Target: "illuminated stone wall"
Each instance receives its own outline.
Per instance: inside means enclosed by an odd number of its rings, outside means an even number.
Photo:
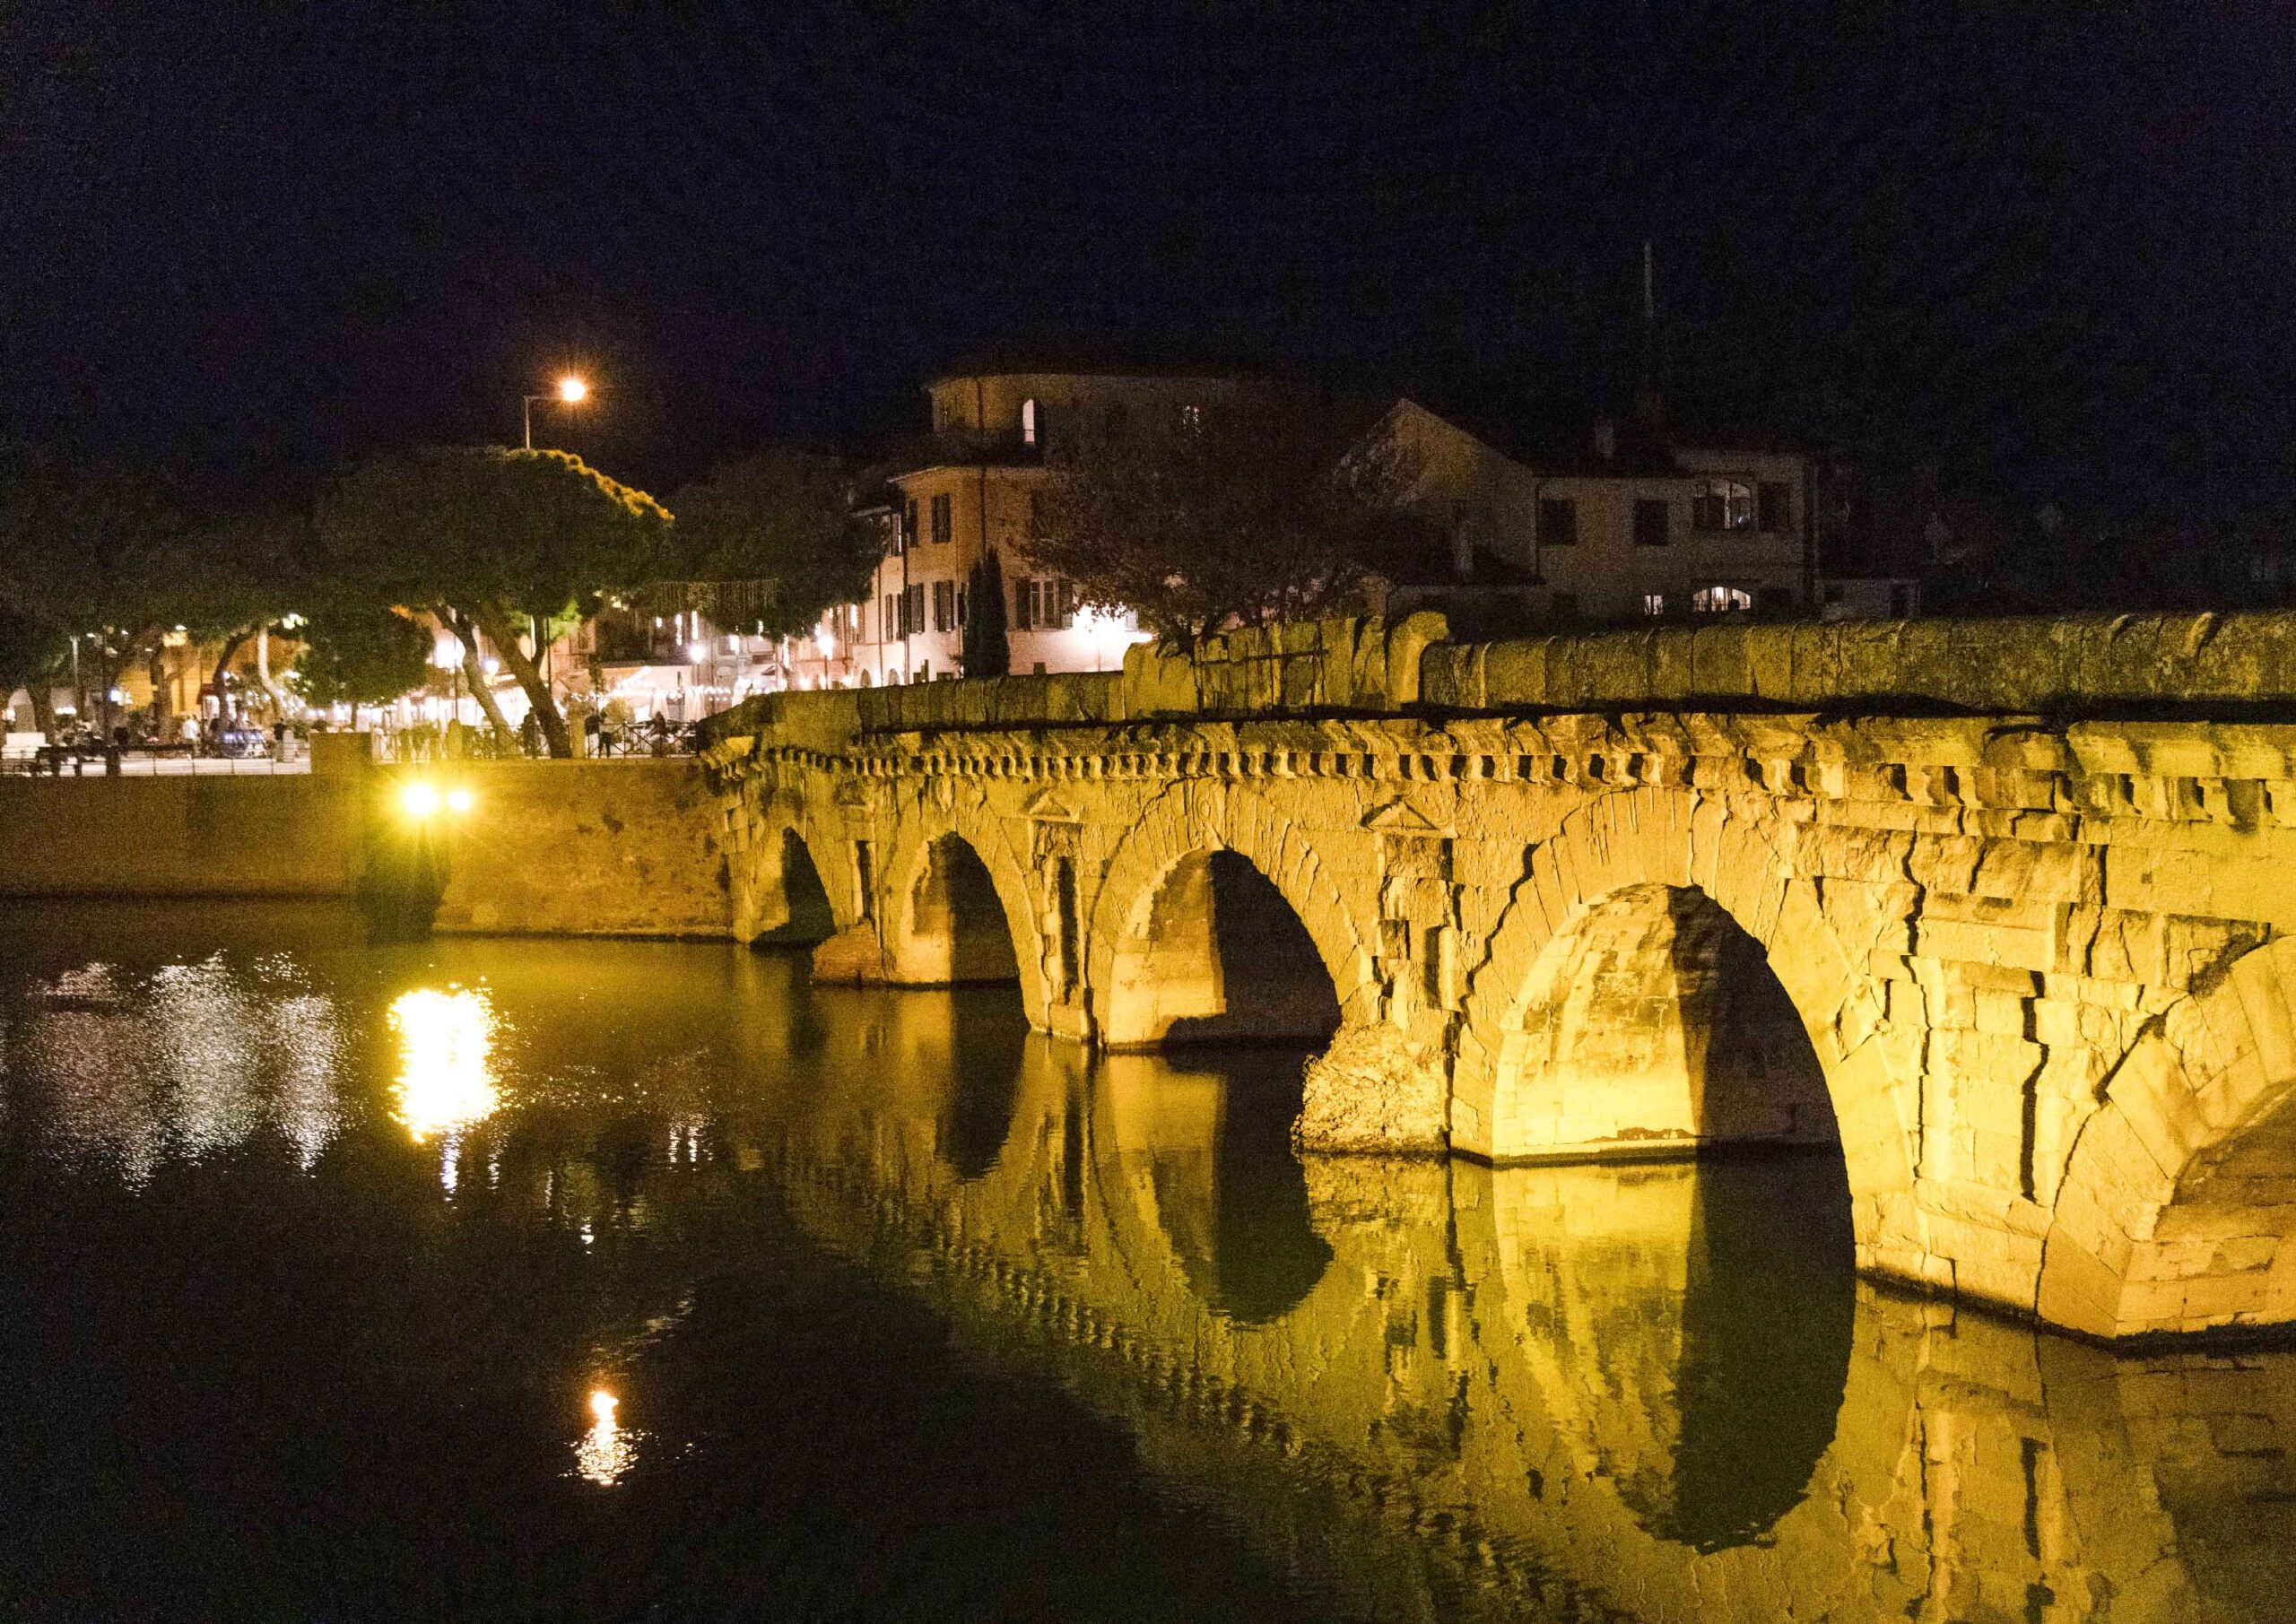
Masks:
[[[436,926],[446,932],[725,937],[732,929],[734,901],[729,866],[713,829],[714,801],[696,763],[673,760],[465,762],[422,774],[471,791],[470,811],[448,820],[448,880]],[[378,815],[395,815],[386,795]],[[417,769],[383,776],[394,782]]]
[[[742,935],[777,916],[770,874],[794,833],[822,878],[839,930],[821,961],[844,979],[946,980],[958,915],[935,906],[930,852],[953,838],[972,850],[996,896],[961,927],[1007,931],[1025,1005],[1041,1030],[1118,1046],[1201,1029],[1251,1037],[1249,1008],[1222,990],[1283,979],[1309,955],[1193,952],[1165,974],[1180,938],[1214,939],[1190,899],[1207,854],[1232,854],[1282,896],[1339,1013],[1338,1031],[1310,1076],[1300,1141],[1325,1150],[1469,1153],[1502,1161],[1754,1138],[1839,1138],[1848,1168],[1862,1266],[2110,1336],[2296,1319],[2296,1136],[2278,1113],[2296,1093],[2296,1024],[2275,934],[2296,917],[2296,731],[2257,707],[2296,704],[2296,626],[2280,617],[1696,629],[1481,646],[1448,645],[1436,616],[1238,632],[1188,656],[1137,648],[1122,673],[785,696],[726,717],[708,757]],[[1758,950],[1732,960],[1613,943],[1597,1012],[1576,977],[1542,972],[1633,894],[1726,924]],[[1720,1081],[1700,1071],[1725,1013],[1750,1012],[1767,1060]],[[1605,1089],[1588,1076],[1632,1056],[1638,1081]],[[2125,719],[2174,700],[2210,719]]]
[[[152,896],[255,897],[347,894],[363,867],[364,786],[356,774],[319,772],[282,776],[67,777],[60,779],[0,777],[0,896],[112,897]]]

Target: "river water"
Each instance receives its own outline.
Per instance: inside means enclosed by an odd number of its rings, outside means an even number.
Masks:
[[[1300,1056],[1272,1052],[1102,1059],[1029,1035],[1012,995],[811,989],[800,960],[708,945],[464,940],[369,949],[347,916],[311,908],[13,908],[0,921],[0,1616],[34,1620],[1205,1619],[2265,1620],[2296,1618],[2296,1354],[2125,1358],[1854,1280],[1839,1158],[1530,1170],[1292,1156]]]

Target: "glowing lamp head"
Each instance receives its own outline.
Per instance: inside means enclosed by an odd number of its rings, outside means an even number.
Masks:
[[[558,397],[566,404],[578,404],[586,398],[588,392],[587,383],[578,377],[570,374],[560,378],[557,386]]]
[[[468,788],[457,787],[449,791],[446,797],[446,805],[450,812],[457,815],[468,812],[474,803],[474,796]]]
[[[428,819],[439,810],[440,799],[438,790],[428,783],[418,781],[404,786],[400,794],[401,809],[410,817],[418,821]]]

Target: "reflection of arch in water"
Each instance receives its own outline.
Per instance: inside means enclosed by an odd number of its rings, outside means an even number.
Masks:
[[[1502,1158],[1683,1153],[1704,1145],[1743,1142],[1833,1143],[1839,1139],[1820,1064],[1793,1005],[1753,940],[1704,893],[1692,887],[1638,883],[1607,893],[1580,908],[1546,943],[1532,966],[1518,1025],[1504,1038],[1494,1093],[1495,1150]]]
[[[1246,1325],[1273,1322],[1297,1307],[1314,1290],[1332,1259],[1332,1249],[1312,1225],[1304,1169],[1289,1144],[1290,1125],[1298,1113],[1302,1082],[1297,1057],[1274,1053],[1240,1053],[1182,1071],[1143,1056],[1111,1056],[1100,1072],[1119,1156],[1145,1169],[1145,1182],[1134,1181],[1196,1297],[1215,1313]]]
[[[1019,1074],[1030,1034],[1025,1017],[1013,999],[970,995],[951,1000],[950,1077],[939,1119],[942,1152],[959,1179],[971,1182],[994,1169],[1010,1137],[1019,1091]]]
[[[1166,869],[1134,908],[1114,953],[1106,1006],[1105,1036],[1109,1047],[1120,1049],[1202,1043],[1270,1042],[1320,1045],[1329,1040],[1341,1018],[1335,983],[1308,929],[1288,899],[1248,858],[1231,849],[1210,847],[1189,852]]]
[[[1587,1473],[1611,1480],[1632,1519],[1650,1535],[1708,1553],[1761,1541],[1805,1498],[1834,1437],[1850,1368],[1856,1285],[1850,1264],[1848,1201],[1838,1162],[1817,1155],[1693,1165],[1506,1168],[1489,1174],[1506,1291],[1490,1306],[1510,1319],[1546,1409]]]
[[[898,924],[890,951],[892,981],[917,986],[958,986],[1016,981],[1020,973],[1014,945],[1016,934],[995,880],[972,843],[953,830],[921,845],[907,873],[897,881]]]
[[[1855,1306],[1848,1198],[1839,1163],[1804,1155],[1772,1162],[1721,1161],[1696,1169],[1674,1387],[1679,1423],[1670,1470],[1633,1493],[1622,1480],[1621,1492],[1650,1532],[1706,1552],[1755,1541],[1804,1498],[1836,1430],[1850,1356]]]

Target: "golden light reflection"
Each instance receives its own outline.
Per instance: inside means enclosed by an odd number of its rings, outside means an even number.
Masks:
[[[578,1473],[587,1480],[603,1486],[613,1486],[629,1471],[635,1459],[635,1435],[624,1431],[617,1423],[618,1399],[605,1389],[595,1389],[588,1397],[594,1424],[576,1447]]]
[[[390,1006],[389,1021],[401,1041],[400,1069],[396,1081],[397,1117],[418,1142],[487,1117],[499,1107],[500,1091],[489,1065],[496,1017],[483,991],[419,989],[404,994]]]

